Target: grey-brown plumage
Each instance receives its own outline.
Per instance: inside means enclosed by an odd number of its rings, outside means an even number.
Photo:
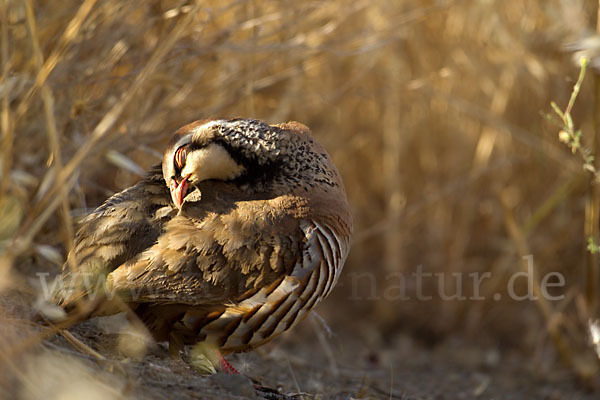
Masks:
[[[174,134],[165,153],[162,166],[153,168],[145,180],[111,197],[81,223],[71,260],[77,266],[76,273],[89,273],[94,281],[105,278],[109,293],[113,291],[143,320],[157,340],[170,340],[171,344],[204,342],[222,352],[246,351],[262,344],[294,325],[328,294],[336,283],[349,250],[352,221],[342,181],[328,154],[311,136],[307,126],[294,122],[272,126],[256,120],[235,119],[195,122],[183,127]],[[73,292],[58,302],[68,310],[89,294],[80,283]],[[105,301],[102,307],[96,305],[86,316],[119,312],[115,302]],[[72,271],[65,269],[65,279],[72,275]]]

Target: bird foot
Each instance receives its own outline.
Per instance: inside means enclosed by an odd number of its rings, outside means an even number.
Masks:
[[[230,364],[223,356],[217,347],[209,343],[201,342],[194,345],[190,354],[190,364],[195,370],[203,374],[215,374],[217,371],[232,375],[240,375],[239,371]]]
[[[209,375],[216,374],[217,372],[212,363],[204,354],[197,354],[192,357],[189,364],[195,371],[203,375]]]

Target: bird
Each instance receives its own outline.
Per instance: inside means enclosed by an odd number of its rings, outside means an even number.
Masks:
[[[54,302],[71,318],[68,326],[96,316],[112,315],[127,310],[142,322],[157,342],[168,342],[171,355],[180,356],[186,345],[192,345],[208,372],[238,372],[223,357],[228,354],[253,350],[294,326],[331,293],[339,278],[350,248],[353,226],[351,213],[342,179],[329,154],[315,139],[307,126],[295,121],[273,125],[254,119],[234,118],[195,121],[180,128],[171,136],[161,163],[150,168],[145,179],[109,198],[80,222],[72,249],[63,268],[62,280],[71,282],[54,295]],[[103,296],[91,292],[104,288]]]

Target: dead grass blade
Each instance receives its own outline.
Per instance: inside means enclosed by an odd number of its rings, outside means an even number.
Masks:
[[[0,172],[2,175],[0,183],[0,202],[1,202],[7,189],[10,177],[10,173],[12,161],[13,133],[13,123],[11,114],[8,90],[3,90],[3,95],[1,100],[2,104],[1,108],[0,125],[2,132],[2,163]],[[7,85],[7,81],[10,69],[9,50],[8,15],[8,2],[3,0],[0,4],[0,41],[0,54],[2,61],[2,75],[0,78],[0,85]]]
[[[63,57],[69,46],[79,33],[86,19],[98,0],[85,0],[81,5],[78,10],[68,25],[55,48],[39,69],[37,76],[33,85],[25,95],[17,107],[14,118],[16,124],[25,114],[39,89],[41,89],[51,73]]]
[[[54,97],[50,88],[47,84],[41,83],[40,91],[44,107],[44,111],[50,151],[50,160],[52,160],[53,167],[57,172],[61,170],[63,166],[60,144],[60,137],[57,128],[55,117]],[[38,71],[38,76],[43,76],[42,68],[44,68],[43,55],[39,44],[33,6],[31,0],[26,0],[25,3],[27,27],[29,32],[34,58]],[[68,254],[71,250],[74,238],[74,232],[73,223],[71,218],[69,201],[65,187],[61,185],[61,189],[59,196],[61,199],[61,215],[63,226],[64,236],[64,245]],[[74,258],[69,258],[69,267],[74,270],[76,267]]]
[[[24,226],[24,233],[17,238],[22,240],[21,248],[26,248],[43,224],[59,204],[54,200],[61,193],[68,193],[73,184],[67,184],[69,179],[89,153],[95,148],[100,140],[115,123],[124,110],[148,79],[182,34],[188,30],[200,6],[196,5],[189,13],[185,14],[172,30],[158,46],[150,59],[136,78],[129,89],[125,92],[121,98],[102,119],[93,131],[90,138],[61,170],[56,179],[53,186],[42,199]]]

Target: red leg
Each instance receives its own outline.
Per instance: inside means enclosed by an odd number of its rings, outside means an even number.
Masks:
[[[220,364],[220,368],[219,369],[223,372],[227,374],[240,374],[239,371],[232,366],[223,356],[219,351],[218,353],[219,360]]]
[[[194,368],[201,373],[205,374],[216,373],[218,371],[228,374],[240,374],[230,363],[225,360],[218,347],[214,343],[206,342],[198,342],[193,348],[190,355],[191,357],[191,363]]]

